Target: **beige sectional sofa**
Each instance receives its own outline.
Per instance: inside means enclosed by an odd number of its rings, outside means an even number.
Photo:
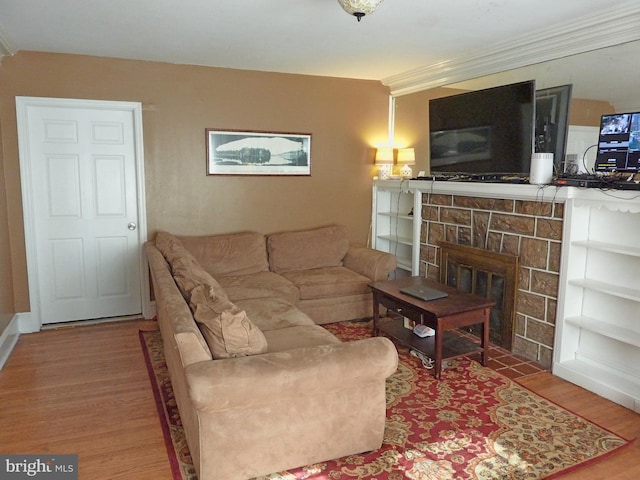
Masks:
[[[379,448],[382,442],[385,423],[385,380],[397,369],[397,351],[388,339],[380,337],[342,343],[318,323],[370,316],[372,304],[367,284],[385,278],[395,267],[394,256],[349,244],[344,226],[331,226],[302,232],[288,232],[267,236],[253,232],[201,237],[176,237],[163,231],[145,246],[152,278],[159,326],[162,334],[167,365],[187,439],[200,480],[223,480],[244,479]]]

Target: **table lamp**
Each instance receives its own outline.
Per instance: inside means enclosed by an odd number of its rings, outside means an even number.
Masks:
[[[385,180],[389,179],[391,166],[394,162],[394,153],[393,148],[378,148],[376,152],[374,164],[380,167],[378,174],[378,179]]]
[[[415,164],[415,153],[414,148],[402,148],[397,150],[397,164],[402,166],[399,174],[403,177],[412,177],[412,170],[410,166]]]

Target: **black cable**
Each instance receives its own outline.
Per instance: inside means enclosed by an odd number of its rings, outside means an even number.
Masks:
[[[582,156],[582,161],[584,169],[589,173],[596,173],[595,172],[595,161],[591,171],[591,172],[589,170],[585,162],[587,153],[591,148],[599,146],[597,145],[599,144],[595,144],[588,147],[587,148],[584,152]]]

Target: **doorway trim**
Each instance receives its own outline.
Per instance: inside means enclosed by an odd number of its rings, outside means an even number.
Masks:
[[[146,318],[151,318],[152,311],[147,259],[142,247],[147,240],[147,226],[144,163],[144,153],[142,119],[142,104],[138,102],[110,101],[60,98],[16,96],[16,108],[23,215],[29,293],[30,313],[20,314],[20,333],[38,332],[42,327],[42,314],[39,301],[40,297],[38,277],[36,241],[36,230],[33,194],[30,181],[32,169],[27,133],[28,129],[27,111],[29,107],[60,107],[130,111],[133,117],[138,219],[138,228],[140,244],[139,266],[141,283],[140,288],[142,315]]]

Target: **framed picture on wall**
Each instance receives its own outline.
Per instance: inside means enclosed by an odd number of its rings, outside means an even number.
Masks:
[[[206,129],[206,149],[207,175],[295,175],[299,176],[311,174],[311,134],[250,131],[243,132],[217,129]]]

